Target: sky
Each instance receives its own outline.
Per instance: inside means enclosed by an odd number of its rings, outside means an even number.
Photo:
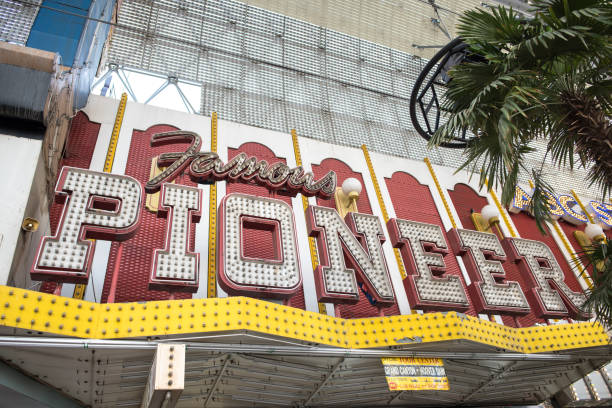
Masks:
[[[122,71],[134,93],[138,102],[143,103],[158,89],[168,80],[160,77],[133,71]],[[170,85],[152,99],[148,104],[179,111],[188,112],[188,109],[182,100],[177,89],[174,85]],[[200,109],[201,87],[193,84],[179,81],[178,85],[183,93],[197,114]],[[125,87],[120,79],[113,73],[110,85],[105,95],[119,99],[122,93],[126,91]],[[102,81],[94,86],[92,93],[100,96],[106,81]],[[133,98],[128,94],[128,100],[133,101]],[[94,85],[99,78],[99,77],[94,80]]]

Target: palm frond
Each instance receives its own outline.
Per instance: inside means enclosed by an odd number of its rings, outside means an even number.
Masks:
[[[561,16],[565,15],[569,12],[571,12],[600,5],[605,2],[601,0],[573,0],[570,2],[566,0],[532,0],[530,3],[531,7],[530,11],[539,14],[553,14],[557,16]]]
[[[470,10],[460,17],[458,27],[458,34],[470,43],[491,44],[504,47],[508,44],[514,44],[520,42],[522,38],[523,32],[519,15],[511,9],[500,6],[486,10],[482,9]]]
[[[548,230],[546,226],[546,222],[551,222],[552,218],[550,213],[549,194],[553,193],[553,189],[544,179],[541,171],[533,168],[532,173],[532,179],[534,183],[534,187],[530,204],[530,211],[534,217],[538,228],[543,235],[547,234]]]
[[[608,327],[612,327],[612,249],[607,241],[600,243],[595,243],[584,251],[578,254],[580,259],[585,267],[584,274],[591,270],[592,287],[585,291],[587,299],[582,307],[584,311],[595,315],[597,321]]]

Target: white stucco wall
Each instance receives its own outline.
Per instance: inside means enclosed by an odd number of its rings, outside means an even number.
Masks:
[[[2,189],[0,204],[0,284],[4,285],[8,283],[10,268],[18,240],[22,231],[21,226],[25,211],[42,145],[42,140],[0,134],[0,185]]]

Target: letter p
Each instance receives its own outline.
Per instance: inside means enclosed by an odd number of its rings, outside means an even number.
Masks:
[[[31,272],[31,277],[36,280],[49,280],[74,283],[87,283],[96,243],[87,239],[122,240],[130,238],[138,229],[141,212],[142,188],[139,182],[131,177],[127,176],[104,173],[63,166],[55,189],[56,195],[63,199],[64,205],[55,235],[42,237]]]

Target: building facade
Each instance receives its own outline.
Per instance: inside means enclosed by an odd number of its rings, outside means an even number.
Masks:
[[[409,120],[408,103],[414,82],[426,61],[409,52],[412,45],[433,46],[453,35],[456,13],[479,4],[428,2],[359,2],[359,13],[343,2],[282,3],[263,2],[253,5],[228,1],[121,1],[106,24],[99,14],[113,4],[89,4],[70,70],[60,68],[53,52],[37,54],[28,47],[5,45],[0,62],[16,84],[29,91],[32,70],[69,83],[66,87],[49,85],[42,103],[26,91],[28,112],[41,112],[38,120],[8,110],[2,123],[5,191],[2,257],[9,266],[2,271],[0,357],[8,378],[22,376],[21,383],[3,382],[11,402],[26,397],[43,406],[213,406],[502,406],[607,404],[611,396],[606,368],[610,355],[608,332],[581,311],[592,273],[575,257],[587,240],[583,230],[589,219],[606,230],[612,227],[611,205],[594,197],[577,170],[557,173],[550,205],[557,218],[542,235],[528,212],[529,179],[521,179],[511,208],[503,208],[495,191],[480,190],[475,176],[454,170],[462,158],[458,149],[428,150]],[[161,77],[162,86],[143,97],[129,73],[136,70]],[[186,112],[140,103],[166,97],[166,88],[178,91]],[[101,56],[98,81],[87,80],[77,55],[93,56],[98,49]],[[78,89],[83,81],[104,93],[126,89],[121,99],[91,94],[81,106]],[[65,124],[50,113],[51,101],[63,101],[71,113]],[[195,104],[180,89],[188,84],[200,87],[200,104]],[[401,28],[417,16],[431,20],[413,24],[420,38]],[[88,37],[111,25],[110,36]],[[396,18],[382,29],[379,22],[391,14]],[[43,1],[38,10],[61,11]],[[49,27],[35,17],[32,27]],[[73,89],[70,99],[62,94],[64,88]]]

